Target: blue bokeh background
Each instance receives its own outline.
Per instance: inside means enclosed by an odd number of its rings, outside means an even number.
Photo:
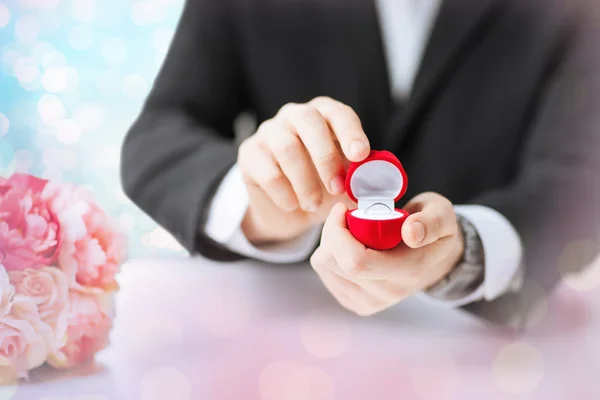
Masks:
[[[98,201],[121,225],[129,233],[131,256],[172,253],[183,254],[181,247],[163,230],[133,205],[122,192],[119,181],[120,145],[127,130],[137,115],[165,56],[183,6],[183,0],[2,0],[0,4],[0,176],[6,177],[17,171],[30,173],[46,178],[63,180],[85,186],[94,192]]]

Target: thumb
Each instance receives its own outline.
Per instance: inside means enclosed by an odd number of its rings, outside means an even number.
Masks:
[[[336,203],[331,210],[329,215],[325,223],[326,226],[330,227],[347,228],[346,217],[346,212],[348,211],[348,207],[343,203]]]
[[[408,217],[402,227],[402,233],[403,239],[406,245],[412,248],[418,248],[426,246],[442,238],[453,235],[457,232],[457,226],[456,217],[451,202],[439,194],[433,193],[426,193],[418,196],[406,206],[411,209],[410,203],[415,203],[419,205],[416,208],[418,211]]]

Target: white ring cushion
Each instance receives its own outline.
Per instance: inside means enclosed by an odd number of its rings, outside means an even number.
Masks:
[[[352,215],[359,218],[373,220],[387,220],[399,218],[404,216],[404,214],[389,208],[383,204],[390,204],[393,209],[394,200],[399,194],[403,186],[403,176],[395,165],[383,160],[375,160],[363,164],[355,170],[351,178],[350,184],[350,188],[355,197],[359,200],[359,209],[353,211]]]

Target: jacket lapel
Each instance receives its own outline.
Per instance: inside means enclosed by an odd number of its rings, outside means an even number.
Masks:
[[[442,4],[433,30],[422,60],[421,65],[414,84],[412,94],[404,110],[398,113],[393,117],[384,141],[384,147],[393,150],[412,147],[418,125],[435,95],[441,89],[453,70],[468,56],[470,50],[479,40],[492,23],[502,7],[507,2],[500,0],[446,0]]]

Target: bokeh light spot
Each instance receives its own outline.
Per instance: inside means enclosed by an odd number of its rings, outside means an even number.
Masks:
[[[596,258],[598,253],[598,246],[596,242],[592,240],[582,240],[568,244],[560,255],[558,265],[565,284],[578,291],[588,291],[600,287],[600,259]]]
[[[0,137],[1,137],[5,136],[8,132],[10,127],[10,122],[7,116],[2,113],[0,113]]]
[[[77,25],[70,30],[68,40],[70,46],[74,49],[82,51],[86,49],[90,46],[92,42],[93,36],[92,30],[87,26],[83,25]]]
[[[462,376],[461,371],[457,363],[452,358],[438,353],[434,356],[425,355],[415,362],[411,375],[414,389],[419,399],[428,400],[436,400],[453,399],[457,398],[457,393],[460,389],[462,382]]]
[[[53,49],[47,51],[42,57],[41,62],[42,68],[47,69],[53,67],[65,67],[68,65],[66,57],[62,53]]]
[[[16,169],[18,172],[22,172],[26,173],[33,164],[34,160],[34,157],[30,151],[26,149],[22,149],[15,152],[14,160],[16,165]]]
[[[188,400],[191,398],[191,389],[189,380],[186,376],[174,367],[162,367],[150,371],[146,375],[141,384],[141,400],[163,400],[167,399]]]
[[[156,51],[163,54],[167,53],[169,47],[173,37],[174,33],[173,29],[161,28],[154,32],[153,37],[153,45]]]
[[[0,28],[4,28],[5,27],[9,24],[11,16],[10,12],[6,5],[2,4],[0,4]]]
[[[102,53],[106,61],[111,64],[117,64],[122,63],[125,59],[127,55],[127,48],[125,43],[122,39],[116,38],[112,38],[105,41],[102,47]]]
[[[342,354],[349,348],[352,338],[350,327],[343,321],[334,319],[333,317],[321,312],[316,312],[306,317],[303,322],[301,328],[301,339],[304,346],[311,355],[321,358],[331,358],[336,357]]]
[[[98,106],[94,104],[88,103],[78,104],[73,113],[73,119],[78,123],[82,130],[89,131],[94,131],[100,129],[103,125],[106,114],[105,110]]]
[[[233,291],[229,292],[217,286],[210,290],[205,290],[202,295],[206,300],[206,304],[210,304],[210,307],[201,307],[197,309],[196,316],[197,320],[201,327],[208,332],[216,336],[227,338],[235,337],[246,331],[251,321],[253,313],[253,305],[251,300],[243,290]]]
[[[35,59],[30,57],[23,57],[18,59],[17,59],[13,66],[13,72],[15,76],[21,84],[25,84],[33,82],[38,78],[39,74],[39,69]]]
[[[65,119],[66,111],[61,101],[54,95],[47,94],[47,95],[42,96],[38,104],[38,111],[42,120],[46,125],[51,126],[55,126],[63,120]]]
[[[64,144],[71,145],[75,144],[80,140],[81,134],[81,129],[78,123],[72,120],[64,119],[66,120],[61,121],[56,128],[56,136],[57,140]]]
[[[22,43],[27,45],[32,44],[36,41],[40,31],[40,24],[37,18],[30,15],[26,15],[18,19],[15,24],[15,36],[18,41]]]
[[[531,345],[521,342],[517,342],[508,345],[501,349],[496,358],[493,365],[493,374],[497,385],[508,393],[517,394],[529,393],[536,389],[542,380],[544,372],[543,360],[539,351]]]
[[[165,8],[159,3],[150,1],[138,1],[133,4],[131,12],[131,17],[134,24],[141,26],[145,26],[153,24],[161,21],[165,19],[167,15]]]
[[[124,78],[123,83],[123,94],[128,98],[132,100],[141,100],[148,94],[149,90],[149,85],[145,79],[141,75],[137,74],[130,74]]]
[[[96,16],[97,8],[95,0],[73,0],[73,5],[72,14],[75,19],[80,22],[87,23],[93,21]]]
[[[53,93],[58,93],[64,91],[67,86],[68,80],[68,70],[63,67],[53,67],[45,71],[42,77],[42,85],[46,91]]]
[[[183,329],[180,323],[171,317],[160,312],[155,312],[143,314],[133,325],[133,332],[130,334],[137,339],[133,345],[138,357],[148,360],[159,362],[168,360],[169,357],[177,356],[182,348],[182,335]]]
[[[262,400],[333,400],[335,397],[335,388],[333,379],[324,371],[314,367],[310,368],[306,368],[291,361],[283,360],[273,362],[267,365],[262,372],[259,379],[259,387]]]
[[[20,7],[27,9],[53,9],[59,4],[59,0],[19,0],[18,3]]]

